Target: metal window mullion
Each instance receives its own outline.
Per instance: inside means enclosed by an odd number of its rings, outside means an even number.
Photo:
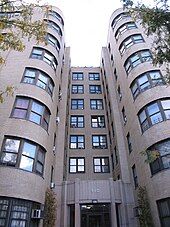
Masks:
[[[41,146],[37,145],[39,146],[36,145],[36,149],[34,158],[32,158],[33,160],[33,167],[32,172],[36,172],[36,167],[38,158],[39,148]],[[43,164],[42,162],[41,164]],[[43,166],[44,168],[44,165]]]
[[[25,119],[28,120],[29,120],[30,115],[32,111],[31,112],[33,100],[31,99],[29,99],[29,102],[27,111]]]
[[[163,121],[167,120],[166,116],[164,111],[169,110],[170,109],[165,109],[165,110],[163,108],[160,100],[157,101],[157,102],[161,115],[163,119]]]
[[[16,163],[16,167],[20,168],[19,167],[21,161],[23,149],[24,142],[25,140],[24,139],[20,139],[20,145],[18,151],[17,159]]]

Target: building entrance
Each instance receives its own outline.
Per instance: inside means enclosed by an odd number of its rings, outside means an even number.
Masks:
[[[83,204],[85,205],[81,205],[81,227],[111,227],[110,216],[110,204]]]

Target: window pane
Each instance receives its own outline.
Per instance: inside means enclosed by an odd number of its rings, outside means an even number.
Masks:
[[[78,165],[84,165],[84,159],[78,159]]]
[[[44,107],[36,102],[33,102],[31,110],[34,112],[39,114],[42,115],[44,110]]]
[[[141,76],[138,80],[139,84],[140,85],[148,81],[148,79],[146,75]]]
[[[41,118],[41,116],[36,114],[37,113],[31,113],[29,119],[31,121],[36,122],[34,123],[40,124]]]
[[[72,173],[76,173],[76,166],[70,166],[70,172]]]
[[[30,171],[34,170],[33,169],[33,164],[34,160],[30,158],[23,156],[21,158],[20,164],[20,168],[23,169]]]
[[[147,107],[148,113],[150,115],[155,114],[153,113],[159,112],[159,108],[157,103],[153,103],[155,104],[152,104]]]
[[[96,159],[98,158],[94,159],[94,164],[96,165],[100,165],[100,159]]]
[[[5,151],[18,153],[19,148],[20,144],[20,140],[8,139],[5,140],[5,145],[4,149]]]
[[[170,168],[170,153],[169,155],[162,157],[162,160],[164,168]]]
[[[4,163],[8,163],[13,165],[16,164],[17,156],[16,154],[8,153],[3,153],[1,159],[3,164]]]
[[[27,142],[24,142],[23,149],[22,155],[23,154],[30,157],[34,158],[35,156],[36,146]]]
[[[78,172],[84,172],[85,169],[84,166],[78,166]]]
[[[149,74],[151,78],[152,79],[156,79],[161,78],[161,76],[159,72],[150,72]]]
[[[29,100],[27,99],[23,99],[17,98],[16,102],[15,107],[23,109],[27,109],[28,108]]]
[[[13,117],[24,119],[26,118],[27,110],[19,109],[14,109],[12,116]]]
[[[76,165],[76,159],[70,159],[70,165]]]
[[[36,167],[36,171],[40,173],[43,173],[43,165],[41,163],[37,162]]]
[[[146,114],[144,109],[140,114],[139,116],[140,120],[141,123],[145,121],[146,117]]]
[[[23,221],[17,220],[12,220],[11,225],[10,227],[26,227],[26,221],[21,220]]]
[[[156,113],[158,114],[155,114],[150,117],[152,125],[153,124],[155,124],[160,122],[163,121],[162,117],[160,113]]]
[[[101,172],[101,166],[95,166],[94,169],[95,172]]]
[[[161,101],[162,106],[164,110],[169,109],[170,109],[170,100],[163,100],[165,101]]]

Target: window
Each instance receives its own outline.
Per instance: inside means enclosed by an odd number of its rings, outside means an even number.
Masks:
[[[72,80],[83,80],[84,78],[83,73],[75,72],[73,73],[72,74]]]
[[[100,110],[103,109],[103,100],[101,99],[91,99],[90,102],[90,108],[92,109],[96,109]]]
[[[161,226],[164,227],[169,227],[170,225],[170,198],[165,198],[167,199],[158,200],[157,203],[159,214],[160,219],[161,223]]]
[[[113,154],[111,154],[112,166],[112,170],[114,170],[114,159]]]
[[[150,71],[143,74],[142,74],[135,79],[132,83],[130,87],[131,89],[132,94],[134,99],[141,93],[153,87],[160,85],[165,85],[165,82],[160,72],[160,71],[156,70],[158,71]]]
[[[127,139],[128,150],[129,148],[129,153],[133,152],[132,151],[132,146],[131,139],[129,131],[126,137]]]
[[[70,158],[69,163],[69,172],[72,173],[84,173],[85,171],[85,158],[79,158],[75,157],[77,158]]]
[[[83,128],[84,126],[84,116],[71,116],[70,121],[70,127],[73,128]]]
[[[116,16],[112,22],[111,25],[112,28],[114,29],[114,28],[118,22],[124,19],[129,18],[130,18],[130,15],[129,14],[124,12],[125,13],[122,13]]]
[[[119,48],[119,50],[122,56],[126,50],[127,49],[133,45],[139,43],[143,43],[144,41],[143,37],[141,36],[143,35],[137,34],[135,35],[133,35],[125,39],[121,44]]]
[[[119,97],[119,101],[121,101],[122,97],[121,88],[120,90],[120,86],[119,84],[117,91]]]
[[[118,77],[116,68],[115,70],[114,68],[114,74],[116,82],[118,78]]]
[[[70,138],[70,148],[73,149],[84,149],[85,147],[85,139],[83,135],[82,136],[78,135],[71,135]]]
[[[89,85],[89,92],[92,94],[101,94],[102,93],[101,88],[101,86],[99,85]]]
[[[97,157],[93,158],[94,173],[108,173],[110,172],[109,163],[109,158],[107,157]]]
[[[35,47],[33,49],[30,57],[34,59],[37,59],[42,60],[48,64],[55,70],[56,70],[58,63],[55,57],[48,51],[44,49]]]
[[[30,98],[21,97],[17,97],[15,102],[11,116],[11,117],[15,118],[24,119],[28,120],[40,125],[46,130],[48,129],[49,121],[50,117],[50,113],[46,106],[43,104]]]
[[[5,137],[1,151],[0,156],[0,164],[9,166],[16,167],[32,172],[35,172],[41,175],[43,174],[44,165],[45,157],[45,150],[39,145],[35,143],[25,139],[9,137]]]
[[[135,165],[133,165],[132,168],[132,172],[134,183],[135,188],[139,187],[138,186],[138,179]]]
[[[148,149],[148,153],[154,151],[158,152],[159,153],[159,157],[157,159],[150,163],[151,173],[154,174],[161,171],[165,169],[169,169],[170,167],[170,139],[166,139],[168,140],[165,140],[155,144],[149,148]]]
[[[83,94],[84,92],[84,86],[82,85],[72,85],[72,94]]]
[[[52,29],[56,32],[57,32],[57,34],[61,37],[62,36],[62,32],[60,27],[59,27],[57,23],[56,23],[51,20],[44,20],[47,21],[48,27]]]
[[[35,208],[40,209],[40,204],[25,200],[6,197],[0,197],[0,226],[3,227],[11,226],[12,227],[20,227],[33,226],[33,223],[30,216],[31,216],[31,214],[32,208],[37,207]],[[38,224],[38,220],[35,220],[34,218],[34,225],[37,226]]]
[[[82,109],[80,110],[84,109],[84,100],[82,99],[72,99],[71,102],[71,109],[75,110],[73,109],[80,109],[78,110]]]
[[[49,12],[49,16],[50,15],[54,17],[59,21],[60,21],[63,26],[64,26],[64,22],[62,18],[57,12],[50,10]]]
[[[26,69],[23,76],[22,81],[22,82],[35,85],[47,91],[50,95],[51,96],[52,96],[54,87],[54,84],[51,78],[45,73],[44,72],[37,69],[31,68],[26,68]]]
[[[99,73],[89,73],[89,80],[92,81],[100,80],[100,76]]]
[[[47,42],[51,45],[55,47],[58,52],[59,52],[60,48],[61,48],[60,45],[59,40],[58,42],[57,38],[52,35],[48,33],[47,36]]]
[[[145,131],[153,125],[161,122],[166,120],[170,120],[170,99],[166,99],[164,100],[158,100],[146,106],[140,111],[138,115],[142,131],[144,132]]]
[[[122,113],[123,120],[124,126],[127,122],[127,119],[124,107],[123,106]]]
[[[125,69],[127,74],[129,74],[130,71],[134,68],[140,64],[145,62],[152,61],[152,56],[149,50],[143,50],[138,52],[137,52],[131,55],[126,61],[124,65]]]
[[[132,29],[136,29],[137,27],[135,23],[133,22],[130,22],[126,23],[121,26],[120,25],[120,29],[119,27],[115,34],[116,41],[117,40],[118,40],[120,35],[121,35],[125,32]]]
[[[94,128],[105,128],[105,117],[103,116],[91,116],[91,127]]]
[[[106,135],[92,135],[92,148],[95,149],[107,149],[107,139]]]

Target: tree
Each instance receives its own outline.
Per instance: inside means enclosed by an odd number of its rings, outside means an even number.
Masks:
[[[166,81],[170,84],[170,70],[169,66],[170,60],[170,13],[169,9],[168,0],[155,0],[156,4],[152,7],[147,6],[144,4],[138,4],[134,2],[136,1],[130,0],[123,0],[124,8],[128,9],[128,10],[134,19],[141,19],[142,24],[145,29],[145,31],[148,36],[151,35],[154,39],[152,51],[153,55],[153,64],[156,65],[165,65],[167,73],[166,77]]]
[[[37,42],[37,43],[41,42],[45,42],[47,28],[47,24],[45,21],[41,20],[34,21],[32,15],[33,17],[33,12],[36,8],[40,9],[43,13],[47,15],[50,8],[49,6],[45,5],[40,6],[39,4],[27,4],[20,0],[0,0],[0,52],[5,51],[14,50],[19,51],[23,51],[25,47],[23,42],[23,38],[27,38],[29,40],[33,37]],[[9,85],[4,91],[0,91],[0,103],[4,102],[4,96],[13,94],[14,87]],[[0,53],[0,66],[5,63],[5,60]]]

